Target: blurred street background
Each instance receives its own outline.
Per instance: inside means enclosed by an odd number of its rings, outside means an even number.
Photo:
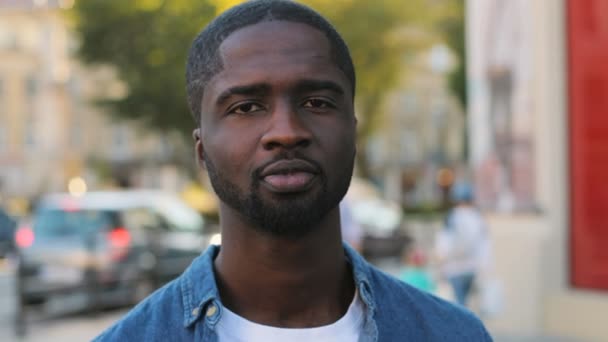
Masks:
[[[450,300],[456,300],[445,271],[445,233],[453,223],[450,217],[459,201],[480,212],[483,231],[483,271],[477,273],[467,305],[482,318],[497,341],[608,341],[608,188],[605,184],[608,162],[608,0],[302,0],[331,20],[350,46],[357,73],[358,152],[355,175],[344,205],[345,239],[386,272]],[[195,125],[185,101],[185,58],[193,37],[214,17],[240,0],[0,0],[0,341],[89,341],[152,291],[179,274],[195,256],[211,244],[221,244],[216,198],[205,175],[197,168],[190,135]]]

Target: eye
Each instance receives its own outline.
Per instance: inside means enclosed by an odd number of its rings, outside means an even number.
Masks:
[[[320,98],[312,98],[305,100],[302,106],[305,108],[312,109],[323,109],[336,108],[336,107],[331,101]]]
[[[229,114],[235,114],[242,115],[249,114],[262,110],[263,108],[262,106],[254,102],[246,102],[244,103],[238,104],[229,109]]]

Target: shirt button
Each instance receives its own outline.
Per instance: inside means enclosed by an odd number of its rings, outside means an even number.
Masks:
[[[206,315],[207,317],[211,317],[214,316],[217,311],[217,307],[215,305],[211,305],[207,310]]]
[[[191,313],[192,313],[193,316],[197,316],[199,312],[199,308],[194,308]]]

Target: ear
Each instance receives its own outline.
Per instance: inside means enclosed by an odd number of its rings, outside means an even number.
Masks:
[[[195,158],[200,167],[204,169],[205,168],[204,149],[202,142],[200,128],[198,128],[193,131],[192,135],[194,140],[195,140]]]

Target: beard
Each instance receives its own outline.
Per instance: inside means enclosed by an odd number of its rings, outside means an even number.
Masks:
[[[354,163],[354,153],[350,163],[342,163],[341,167],[337,168],[337,181],[332,184],[328,182],[325,172],[317,163],[307,158],[297,157],[307,161],[316,166],[319,172],[315,177],[318,185],[302,193],[272,194],[266,198],[262,198],[260,174],[263,168],[256,169],[251,176],[248,192],[242,190],[217,170],[213,162],[207,158],[205,162],[212,186],[220,200],[235,210],[249,222],[253,228],[263,233],[279,237],[292,238],[298,238],[306,235],[313,231],[327,214],[338,205],[347,192],[351,180]],[[281,157],[272,162],[286,158]]]

